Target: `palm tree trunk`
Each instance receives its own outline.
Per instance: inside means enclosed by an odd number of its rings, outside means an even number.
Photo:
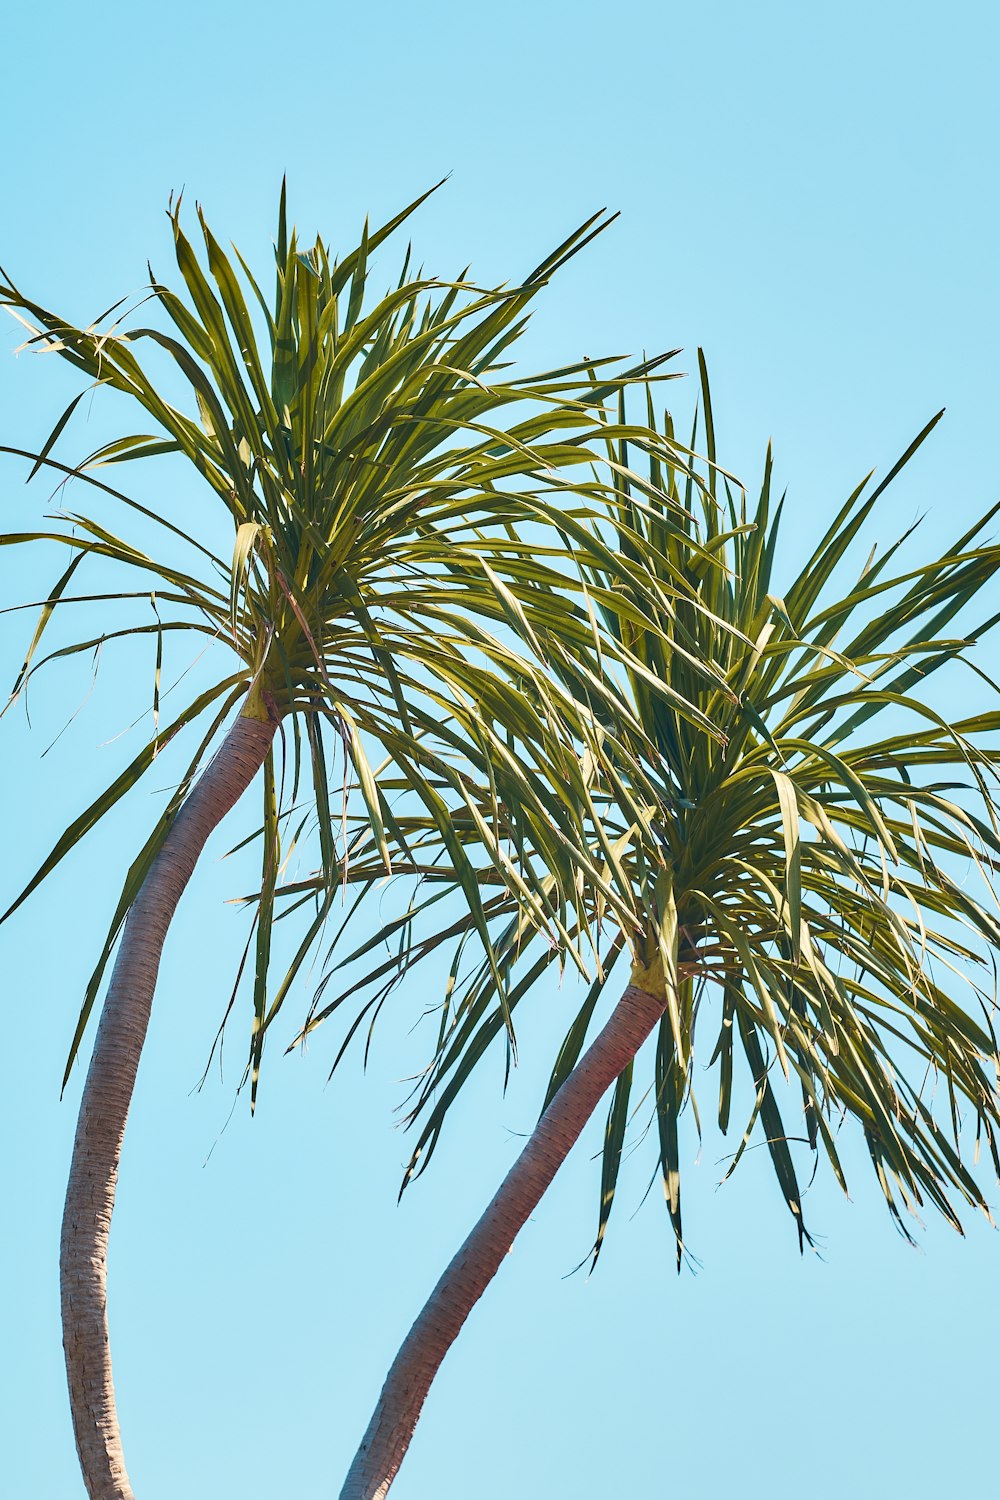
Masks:
[[[603,1030],[553,1098],[500,1189],[438,1283],[400,1349],[386,1379],[377,1406],[343,1488],[339,1500],[383,1500],[405,1456],[421,1410],[435,1374],[470,1313],[496,1273],[518,1233],[540,1201],[609,1086],[633,1058],[663,1014],[666,1001],[630,983]]]
[[[179,810],[129,912],[103,1010],[81,1103],[63,1217],[60,1260],[63,1337],[73,1423],[80,1462],[90,1500],[135,1500],[125,1466],[114,1396],[106,1310],[106,1256],[122,1140],[148,1022],[163,943],[174,911],[209,835],[250,784],[266,758],[277,725],[271,719],[238,717],[217,753]]]

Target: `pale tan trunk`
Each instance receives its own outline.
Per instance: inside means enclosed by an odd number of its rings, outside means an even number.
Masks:
[[[124,1461],[113,1387],[106,1310],[106,1256],[122,1140],[146,1031],[161,953],[169,923],[207,838],[252,781],[265,760],[276,724],[243,716],[236,721],[216,755],[180,809],[128,915],[99,1027],[80,1108],[63,1219],[60,1262],[63,1334],[71,1407],[77,1447],[87,1489],[93,1500],[134,1500]]]
[[[663,1014],[666,1001],[630,984],[603,1030],[553,1098],[503,1184],[438,1283],[403,1344],[389,1372],[373,1416],[341,1492],[341,1500],[384,1500],[403,1460],[433,1378],[469,1314],[496,1273],[520,1229],[534,1211],[605,1092],[638,1051]]]

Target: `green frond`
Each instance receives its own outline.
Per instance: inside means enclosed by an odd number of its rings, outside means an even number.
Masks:
[[[886,1203],[902,1232],[930,1206],[959,1229],[963,1205],[990,1212],[969,1155],[999,1168],[1000,1099],[995,1014],[1000,880],[1000,705],[988,702],[997,687],[974,661],[977,645],[1000,617],[988,602],[1000,564],[1000,545],[986,537],[996,506],[936,558],[901,562],[915,544],[906,537],[856,565],[852,553],[885,490],[935,427],[933,418],[879,484],[858,486],[797,575],[775,576],[783,504],[773,504],[771,452],[753,504],[717,466],[707,376],[702,362],[705,462],[694,460],[698,428],[682,460],[646,443],[647,495],[638,505],[627,482],[617,479],[627,562],[669,588],[687,558],[687,594],[673,593],[662,614],[636,615],[621,584],[594,554],[581,570],[617,653],[589,659],[586,667],[608,695],[626,698],[595,760],[581,762],[590,846],[605,883],[588,882],[575,922],[618,927],[611,955],[628,945],[643,963],[654,951],[679,974],[655,1049],[651,1098],[667,1207],[682,1256],[680,1116],[696,1108],[705,1062],[718,1073],[718,1126],[728,1132],[741,1096],[753,1101],[730,1172],[760,1131],[802,1246],[810,1242],[802,1203],[803,1158],[824,1158],[846,1193],[837,1135],[850,1121],[860,1128]],[[501,1000],[491,967],[464,948],[440,1041],[413,1101],[412,1118],[422,1122],[409,1174],[427,1165],[452,1102],[501,1029]],[[495,952],[506,951],[512,970],[505,1006],[522,999],[555,955],[530,943],[506,898],[495,907]],[[630,1094],[639,1089],[638,1073],[619,1082],[607,1121],[595,1257],[600,1251],[614,1199]],[[545,1102],[580,1056],[609,971],[601,966],[567,1032]],[[946,669],[955,690],[961,671],[974,670],[977,710],[950,720],[938,683]],[[608,438],[616,475],[628,467],[624,439]],[[414,949],[414,961],[437,950],[440,934]],[[691,705],[725,737],[707,735]]]
[[[613,684],[613,670],[652,675],[630,646],[643,621],[671,620],[676,598],[690,599],[688,554],[702,556],[676,498],[631,470],[626,449],[693,480],[691,456],[671,440],[620,418],[620,395],[639,380],[660,380],[665,355],[631,366],[609,359],[570,361],[536,376],[517,374],[509,362],[534,300],[555,272],[610,221],[599,213],[578,228],[522,282],[493,289],[411,273],[409,256],[383,296],[372,295],[373,258],[422,198],[337,258],[322,240],[303,246],[281,196],[273,299],[239,253],[222,248],[199,207],[190,239],[179,199],[169,209],[176,285],[155,279],[131,311],[120,303],[90,326],[76,326],[2,279],[0,301],[27,327],[27,347],[66,360],[99,397],[106,387],[130,399],[138,424],[73,466],[54,456],[72,436],[80,395],[64,410],[30,468],[81,481],[94,508],[57,516],[28,533],[0,535],[0,544],[70,549],[40,613],[13,695],[53,661],[155,630],[154,732],[146,748],[59,842],[9,909],[13,911],[89,828],[139,781],[163,743],[189,724],[210,725],[200,753],[208,754],[229,710],[279,716],[291,754],[291,798],[310,779],[312,811],[299,836],[317,846],[318,884],[297,906],[308,940],[274,992],[269,975],[285,812],[273,761],[263,778],[262,879],[257,905],[250,1080],[255,1094],[264,1040],[296,974],[322,936],[334,892],[385,873],[442,865],[464,897],[513,1048],[508,958],[497,946],[487,885],[506,891],[518,910],[518,942],[538,931],[554,954],[585,972],[593,947],[589,902],[629,923],[630,892],[588,833],[593,799],[582,767],[602,764],[615,744],[635,776],[615,774],[630,803],[650,799],[620,716],[633,714]],[[141,482],[146,458],[185,458],[190,480],[221,508],[233,541],[221,557],[168,513],[106,482],[111,470]],[[186,629],[209,653],[217,684],[165,730],[158,727],[164,653],[175,656]],[[114,622],[38,655],[53,619],[87,598]],[[130,873],[97,970],[98,983],[140,877],[168,825],[161,819]],[[654,513],[668,549],[656,574],[632,559],[630,539]],[[713,717],[663,683],[671,709],[721,744]],[[692,653],[690,669],[727,693],[715,666]],[[112,595],[103,582],[111,568],[125,568],[130,587]],[[616,609],[629,620],[627,643],[607,629]],[[363,827],[371,835],[362,858],[351,845]],[[90,986],[73,1054],[97,992]],[[81,590],[91,568],[102,581],[89,595]]]

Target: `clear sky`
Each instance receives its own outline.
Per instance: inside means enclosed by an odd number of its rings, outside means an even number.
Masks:
[[[418,254],[432,270],[497,280],[520,275],[596,207],[622,209],[619,223],[563,273],[538,312],[528,350],[540,363],[619,351],[705,345],[713,374],[722,459],[751,477],[771,435],[802,544],[869,468],[885,469],[940,405],[949,413],[882,513],[886,540],[926,510],[925,549],[997,499],[997,19],[989,3],[774,4],[570,3],[287,5],[181,0],[158,8],[52,1],[4,20],[1,263],[40,300],[85,320],[169,265],[167,194],[182,187],[205,204],[212,225],[266,271],[282,173],[301,228],[353,245],[365,213],[383,218],[447,172],[453,177],[412,225]],[[824,1254],[801,1259],[764,1151],[752,1153],[719,1192],[725,1142],[689,1140],[686,1222],[701,1271],[676,1277],[668,1221],[656,1189],[640,1209],[648,1158],[635,1158],[599,1271],[564,1278],[587,1251],[597,1214],[599,1120],[526,1231],[440,1374],[394,1496],[608,1500],[627,1492],[704,1500],[963,1495],[995,1485],[995,1357],[1000,1325],[1000,1242],[982,1219],[965,1240],[932,1224],[914,1252],[896,1236],[856,1149],[848,1204],[822,1172],[806,1203]],[[335,1496],[391,1355],[444,1263],[491,1194],[536,1113],[571,995],[547,989],[523,1027],[521,1068],[504,1102],[499,1064],[484,1068],[426,1179],[395,1206],[407,1144],[391,1114],[416,1055],[406,1028],[431,996],[422,974],[378,1037],[366,1078],[356,1058],[324,1089],[333,1038],[321,1034],[305,1058],[272,1049],[256,1120],[234,1096],[241,1036],[224,1075],[192,1094],[230,989],[245,926],[224,899],[242,890],[240,872],[217,859],[249,824],[238,811],[210,848],[170,936],[123,1163],[111,1259],[112,1336],[129,1468],[140,1500]],[[82,1494],[64,1394],[56,1289],[59,1214],[82,1072],[59,1103],[59,1078],[82,992],[135,842],[157,804],[140,792],[137,805],[92,839],[0,934],[4,1067],[0,1176],[8,1226],[0,1241],[0,1497],[65,1500]],[[107,745],[148,701],[145,687],[111,665],[70,731],[39,758],[88,688],[86,671],[39,682],[29,728],[12,714],[0,726],[4,842],[0,902],[7,902],[91,793],[114,776],[141,730]],[[40,444],[74,389],[70,371],[11,354],[14,325],[0,339],[0,442]],[[50,493],[9,461],[0,473],[4,528],[33,524]],[[2,559],[0,606],[45,586],[56,570]],[[25,642],[25,617],[0,617],[0,672],[13,679]],[[66,437],[65,455],[96,446],[84,424]]]

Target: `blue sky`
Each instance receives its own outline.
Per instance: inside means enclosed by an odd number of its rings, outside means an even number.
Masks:
[[[870,467],[885,470],[934,410],[949,412],[882,512],[886,540],[923,512],[926,551],[997,499],[996,12],[985,4],[716,5],[535,3],[271,7],[184,1],[158,10],[56,3],[5,22],[2,265],[40,299],[85,320],[169,265],[166,198],[182,186],[257,266],[266,267],[282,173],[302,230],[353,245],[365,213],[384,218],[446,172],[453,175],[412,226],[427,268],[495,280],[518,276],[599,206],[622,210],[621,220],[560,276],[536,314],[525,355],[544,364],[606,352],[707,349],[723,461],[751,480],[771,436],[801,545]],[[617,1496],[620,1492],[795,1497],[964,1494],[993,1479],[999,1242],[985,1222],[970,1222],[967,1241],[931,1224],[915,1252],[899,1241],[854,1150],[851,1204],[822,1175],[806,1201],[824,1254],[801,1259],[764,1152],[752,1153],[719,1192],[724,1142],[689,1140],[686,1218],[700,1273],[674,1276],[670,1228],[656,1190],[640,1210],[646,1160],[632,1168],[598,1273],[566,1278],[593,1238],[599,1120],[526,1231],[440,1374],[394,1497]],[[532,1124],[571,997],[552,985],[522,1028],[522,1065],[504,1101],[499,1059],[465,1102],[429,1175],[395,1207],[407,1144],[392,1115],[416,1052],[404,1026],[383,1028],[365,1078],[356,1059],[326,1088],[331,1040],[321,1036],[305,1058],[272,1052],[255,1121],[240,1100],[228,1124],[239,1066],[193,1093],[232,981],[244,927],[225,899],[241,890],[239,871],[217,859],[239,835],[240,812],[211,847],[171,932],[123,1164],[111,1259],[112,1336],[129,1467],[139,1496],[334,1496],[397,1342]],[[0,1494],[58,1500],[81,1494],[63,1387],[56,1279],[58,1224],[81,1073],[59,1103],[59,1078],[82,992],[132,847],[154,804],[143,802],[94,835],[0,935],[6,1070],[0,1105],[4,1201]],[[84,672],[38,684],[30,731],[19,715],[0,724],[6,846],[0,882],[4,906],[84,801],[125,762],[119,734],[146,700],[124,665],[109,668],[70,731],[39,758],[88,688]],[[71,374],[13,351],[13,324],[0,343],[0,442],[37,446],[74,390]],[[50,493],[8,462],[0,479],[5,529],[32,525]],[[0,607],[44,586],[56,569],[0,559]],[[13,678],[24,648],[25,617],[0,616],[0,671]],[[63,454],[81,453],[104,419],[99,411],[65,438]],[[416,1017],[429,995],[404,994],[400,1015]],[[157,503],[198,503],[160,488]]]

